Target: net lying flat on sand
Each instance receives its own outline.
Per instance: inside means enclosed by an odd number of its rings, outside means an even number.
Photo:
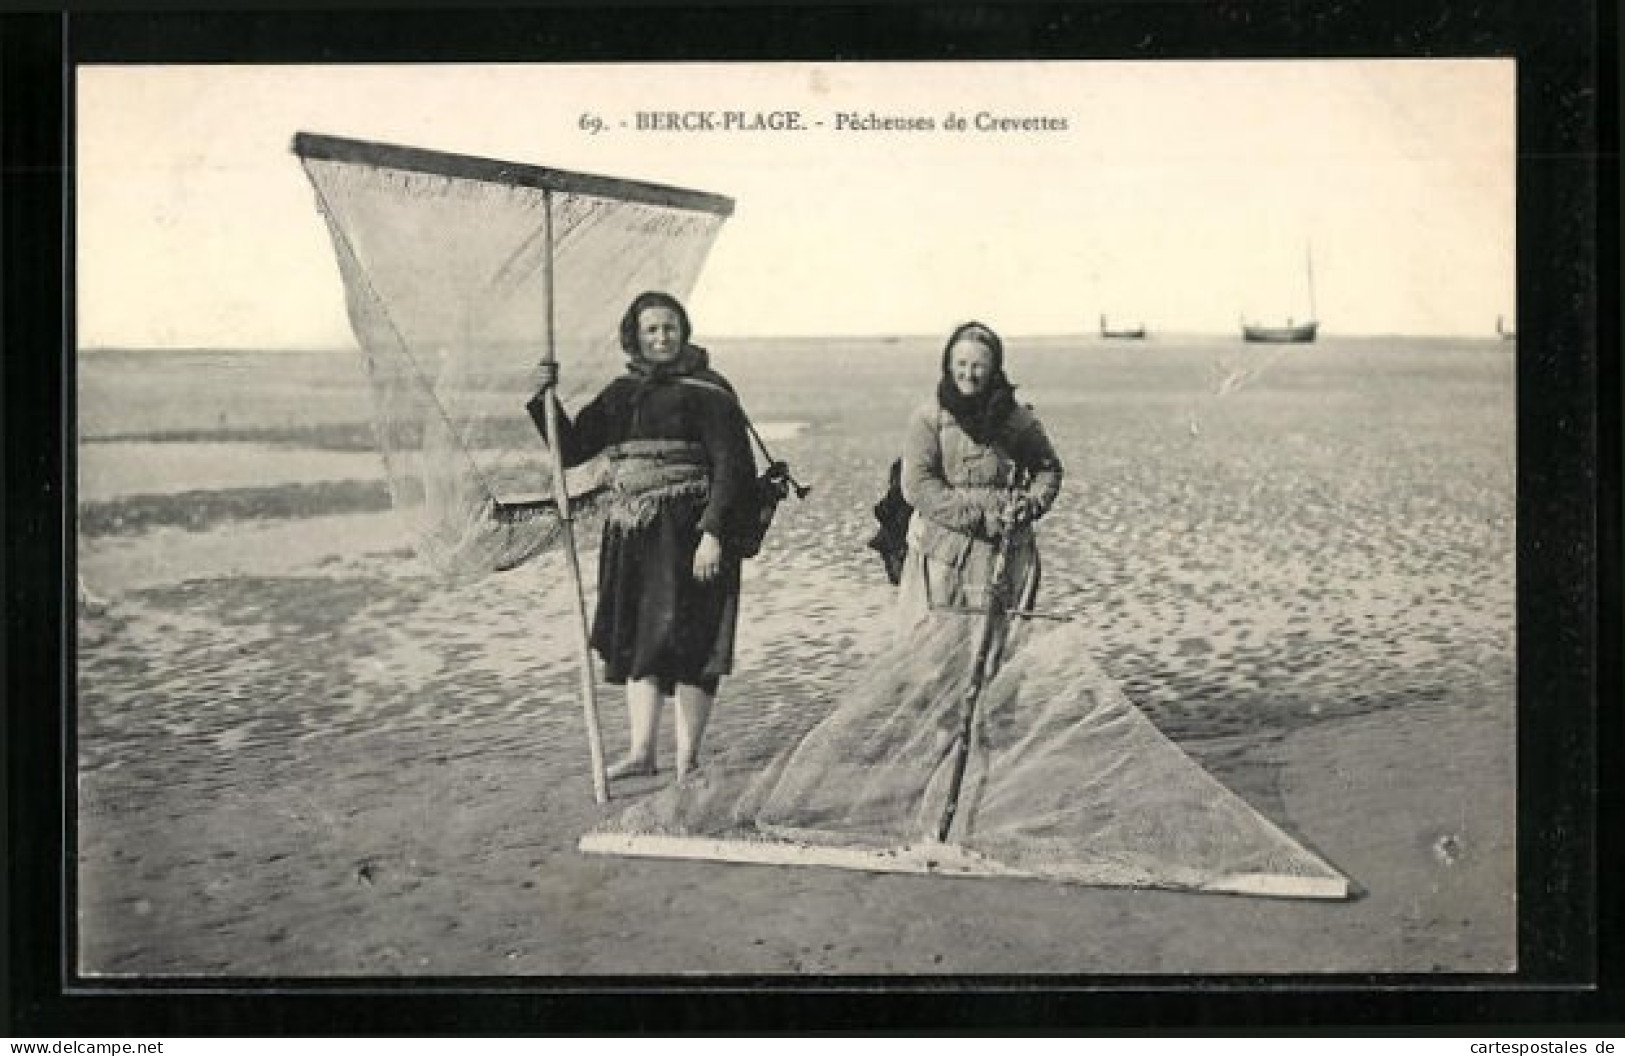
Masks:
[[[1089,659],[1088,644],[1076,626],[1016,631],[1001,669],[982,693],[971,754],[952,829],[945,843],[935,838],[949,782],[951,746],[960,720],[973,620],[937,617],[921,636],[880,656],[843,702],[801,740],[761,767],[722,765],[634,802],[579,841],[587,853],[982,877],[1022,877],[1099,886],[1159,888],[1298,898],[1347,898],[1347,879],[1225,788],[1158,730]]]

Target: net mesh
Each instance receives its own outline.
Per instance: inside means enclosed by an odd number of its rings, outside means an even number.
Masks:
[[[1026,876],[1093,885],[1170,888],[1303,897],[1343,897],[1348,890],[1343,876],[1228,790],[1162,734],[1091,660],[1091,644],[1080,624],[1018,626],[1013,630],[1000,668],[977,699],[971,749],[946,845],[935,840],[949,797],[952,752],[963,718],[978,619],[936,615],[913,637],[882,653],[814,729],[761,766],[725,756],[688,781],[662,789],[622,808],[582,841],[586,850],[794,863],[803,861],[863,868]]]
[[[561,367],[560,397],[569,408],[589,398],[623,367],[617,324],[628,302],[647,288],[687,297],[727,212],[647,193],[647,187],[600,178],[305,136],[295,144],[334,244],[351,322],[371,381],[375,428],[394,502],[420,555],[439,572],[464,577],[512,567],[547,548],[560,535],[551,464],[523,405],[532,390],[531,371],[551,343]],[[600,459],[571,471],[567,484],[575,511],[591,516],[605,473]]]

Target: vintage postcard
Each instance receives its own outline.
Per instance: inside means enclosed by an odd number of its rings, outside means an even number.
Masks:
[[[74,70],[77,577],[72,969],[84,981],[464,977],[1304,975],[1517,972],[1515,63],[1510,59],[1160,62],[1023,61],[404,65],[81,65]]]

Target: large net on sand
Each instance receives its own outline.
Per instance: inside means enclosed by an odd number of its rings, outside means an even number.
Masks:
[[[458,155],[301,133],[292,144],[316,192],[317,206],[328,225],[346,294],[348,311],[371,380],[375,429],[394,500],[419,554],[438,572],[467,577],[514,566],[548,547],[560,533],[550,461],[524,408],[535,364],[551,351],[562,365],[559,397],[570,407],[600,390],[625,362],[617,337],[621,312],[639,292],[655,288],[686,298],[732,203],[726,198],[682,189]],[[573,470],[567,485],[577,510],[590,513],[604,472],[601,461]]]
[[[1001,665],[976,699],[969,754],[946,839],[937,838],[954,782],[953,748],[962,728],[978,619],[936,615],[919,633],[882,653],[816,727],[758,767],[725,756],[692,777],[623,806],[580,842],[588,852],[780,864],[816,864],[869,870],[1037,878],[1094,885],[1168,888],[1293,897],[1344,898],[1349,888],[1343,876],[1219,783],[1157,729],[1091,660],[1090,641],[1080,624],[1015,627]]]

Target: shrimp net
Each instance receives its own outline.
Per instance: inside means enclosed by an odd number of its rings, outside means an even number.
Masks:
[[[967,762],[956,788],[953,755],[969,707],[970,663],[981,628],[978,619],[938,614],[914,635],[882,653],[817,726],[759,766],[743,756],[724,754],[690,777],[621,807],[579,844],[589,853],[843,867],[862,870],[1037,878],[1090,885],[1163,888],[1305,898],[1346,898],[1349,884],[1341,874],[1224,787],[1160,732],[1091,660],[1092,646],[1080,624],[1014,626],[998,669],[974,701]],[[951,798],[955,801],[947,833],[941,828]]]
[[[623,368],[617,325],[628,302],[649,288],[686,298],[733,203],[725,198],[694,191],[431,151],[300,133],[292,146],[313,186],[333,243],[352,325],[369,377],[376,440],[384,461],[393,500],[417,551],[430,567],[449,576],[470,577],[515,566],[551,546],[562,534],[550,458],[525,408],[535,364],[549,353],[561,363],[560,398],[568,408],[586,400]],[[606,473],[601,458],[570,471],[566,484],[574,513],[588,517],[597,509]]]

